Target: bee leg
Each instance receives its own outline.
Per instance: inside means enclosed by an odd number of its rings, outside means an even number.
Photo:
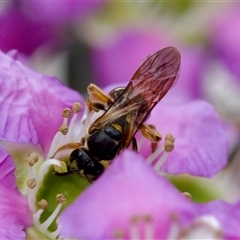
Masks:
[[[112,97],[104,92],[103,90],[96,85],[94,84],[89,84],[88,88],[87,89],[90,101],[95,102],[101,103],[101,104],[105,105],[110,106],[113,102],[114,101]]]
[[[89,99],[88,99],[86,103],[86,104],[91,112],[92,110],[96,112],[100,111],[98,110],[102,110],[106,111],[108,107],[104,104],[100,102],[93,101]]]
[[[133,137],[132,142],[132,147],[134,151],[138,152],[138,147],[137,142],[135,137]]]
[[[74,149],[78,148],[84,144],[80,143],[68,143],[70,144],[66,144],[58,148],[53,155],[53,156],[50,157],[53,158],[54,158],[57,153],[64,150],[70,149]]]
[[[162,138],[161,134],[156,130],[155,126],[151,124],[147,125],[148,124],[143,123],[140,129],[141,129],[141,131],[142,135],[150,141],[151,141],[151,145],[152,151],[153,152],[155,151],[158,145],[158,143]]]
[[[141,129],[141,131],[142,135],[150,141],[153,142],[157,142],[161,140],[162,138],[161,134],[157,131],[155,126],[151,124],[147,125],[148,124],[143,123],[140,129]]]

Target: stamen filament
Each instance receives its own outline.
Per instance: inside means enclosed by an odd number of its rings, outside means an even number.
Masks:
[[[59,225],[56,230],[54,232],[50,232],[48,235],[50,239],[56,239],[60,234],[61,227]]]
[[[141,239],[139,233],[138,225],[136,224],[138,220],[138,217],[133,217],[130,229],[130,239],[133,240],[137,239]]]
[[[154,237],[154,233],[153,235],[154,231],[152,221],[152,220],[149,216],[145,216],[145,226],[144,231],[145,229],[144,234],[144,239],[148,240],[149,239],[155,239]]]
[[[51,165],[56,165],[60,167],[62,166],[60,161],[57,159],[51,159],[44,161],[44,162],[40,167],[38,173],[38,179],[37,177],[38,182],[41,182],[43,180],[44,176],[48,170],[50,166]]]
[[[164,151],[164,146],[162,146],[159,148],[147,158],[147,163],[151,164],[156,158],[158,156]]]
[[[69,124],[69,131],[66,136],[66,142],[69,142],[70,141],[72,136],[71,136],[73,132],[73,129],[77,119],[78,113],[80,112],[81,108],[81,104],[78,102],[74,102],[72,107],[74,114]]]
[[[87,116],[85,120],[85,117],[82,118],[80,122],[80,123],[82,126],[78,136],[77,135],[77,139],[82,139],[83,136],[84,138],[86,129],[88,129],[87,123],[88,124],[90,124],[90,121],[94,113],[94,111],[92,111],[87,114],[88,110],[86,107],[85,111],[86,110],[84,113],[84,116]]]
[[[32,212],[35,212],[36,211],[35,200],[36,191],[36,187],[32,188],[29,188],[28,195],[27,194],[29,208],[30,208]],[[29,179],[35,179],[37,178],[36,175],[35,169],[29,165],[28,168],[28,173]]]
[[[43,206],[34,214],[33,215],[33,220],[36,227],[43,233],[52,239],[56,239],[59,236],[60,232],[60,225],[58,225],[56,230],[54,232],[50,232],[49,233],[48,228],[53,222],[59,213],[61,209],[65,199],[64,196],[59,195],[64,199],[61,203],[60,201],[57,206],[53,212],[45,222],[41,223],[39,220],[44,210],[47,206],[47,202],[44,200],[42,200],[39,204]]]
[[[33,214],[33,217],[34,225],[38,227],[39,228],[40,228],[41,224],[39,220],[42,213],[43,213],[43,211],[45,210],[40,208],[37,212]]]
[[[178,235],[179,235],[180,229],[178,222],[177,216],[176,216],[173,214],[172,216],[170,228],[168,232],[167,240],[168,239],[177,239]]]
[[[29,178],[36,178],[36,174],[35,170],[32,166],[28,165],[28,174]]]
[[[164,151],[164,152],[160,158],[159,159],[154,166],[154,170],[156,171],[160,171],[160,169],[163,164],[166,160],[169,154],[168,152]]]
[[[68,133],[66,135],[64,140],[66,141],[64,142],[70,142],[72,139],[71,140],[72,136],[74,125],[76,121],[78,114],[79,113],[74,113],[74,114],[70,122],[69,127]]]
[[[33,189],[29,188],[27,199],[28,199],[28,205],[31,211],[34,212],[36,211],[35,198],[36,192],[35,190],[36,188]]]
[[[55,152],[57,148],[60,139],[62,135],[62,133],[58,131],[54,137],[50,147],[49,152],[48,151],[47,158],[45,159],[49,159]]]
[[[55,209],[48,219],[44,222],[41,224],[41,227],[45,229],[47,229],[51,224],[57,216],[59,213],[63,204],[62,203],[58,203],[57,207]]]

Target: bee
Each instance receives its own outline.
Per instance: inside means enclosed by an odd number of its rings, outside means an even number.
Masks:
[[[111,91],[108,95],[93,85],[91,85],[93,89],[89,89],[91,106],[95,111],[104,110],[103,114],[94,121],[90,126],[87,134],[82,141],[82,145],[71,153],[69,159],[68,173],[77,173],[86,177],[89,182],[93,182],[103,173],[105,169],[101,162],[102,160],[111,161],[123,150],[127,148],[132,144],[134,150],[137,150],[137,145],[135,137],[136,132],[140,129],[144,135],[151,141],[158,141],[160,137],[155,129],[149,126],[144,123],[152,110],[156,105],[176,82],[179,75],[181,57],[179,51],[173,47],[167,47],[147,57],[137,70],[125,88],[118,88]],[[98,95],[100,101],[91,101],[91,95]]]

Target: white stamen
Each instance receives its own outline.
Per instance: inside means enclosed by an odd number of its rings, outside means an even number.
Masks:
[[[36,211],[35,201],[36,191],[36,187],[34,188],[29,188],[28,194],[27,199],[28,197],[28,203],[29,207],[33,213],[34,212]],[[34,168],[28,165],[28,173],[29,179],[34,178],[36,179],[37,177],[36,178],[36,173]]]
[[[60,145],[59,143],[61,136],[62,138],[62,134],[59,130],[54,137],[50,147],[49,151],[47,155],[47,158],[45,159],[49,159],[54,154],[56,150],[58,145]]]
[[[152,221],[147,215],[145,218],[145,222],[144,235],[144,239],[148,240],[149,239],[155,239],[154,236],[154,231]]]
[[[53,232],[48,233],[49,238],[52,239],[58,239],[56,238],[60,239],[58,237],[60,234],[61,227],[59,225],[56,230]]]
[[[29,179],[32,178],[36,178],[36,174],[35,170],[32,166],[28,165],[28,173]]]
[[[59,213],[63,204],[62,203],[58,203],[57,207],[55,209],[51,215],[50,215],[46,221],[41,224],[41,228],[46,229],[50,226]]]
[[[162,146],[159,148],[147,158],[147,163],[151,164],[156,158],[158,156],[164,151],[164,146]]]
[[[57,159],[50,159],[45,161],[44,162],[40,167],[38,173],[38,179],[37,177],[38,182],[42,182],[42,181],[44,177],[44,176],[48,170],[51,165],[56,165],[60,167],[62,166],[61,163],[62,162]]]
[[[68,122],[68,118],[63,118],[63,124],[67,124]]]
[[[72,134],[74,126],[75,125],[78,114],[79,113],[74,113],[74,114],[70,122],[69,127],[68,133],[66,135],[64,139],[66,143],[69,142],[73,141],[72,140],[72,136],[73,138]]]
[[[63,204],[62,203],[58,203],[57,207],[55,209],[48,219],[44,222],[42,224],[39,220],[41,216],[42,212],[43,214],[44,209],[40,208],[34,215],[33,213],[33,220],[35,225],[40,231],[51,239],[55,239],[59,236],[60,232],[60,226],[59,224],[57,228],[54,232],[50,232],[49,233],[48,228],[53,222],[59,213],[61,209]]]
[[[85,135],[85,133],[89,126],[88,126],[90,123],[90,121],[94,113],[94,111],[88,112],[87,108],[85,114],[84,112],[84,116],[81,120],[80,123],[82,126],[78,136],[77,139],[82,139]]]
[[[36,188],[33,189],[29,188],[27,199],[28,199],[28,204],[31,211],[34,212],[36,211],[36,203],[35,198],[36,194],[36,190],[35,190]]]
[[[132,240],[141,239],[139,233],[138,225],[136,224],[136,220],[133,220],[132,224],[131,222],[130,231],[130,239]]]
[[[180,229],[177,218],[175,215],[173,215],[171,221],[172,219],[169,231],[167,238],[168,239],[179,239],[176,237],[178,237]]]
[[[169,154],[168,152],[164,151],[164,152],[160,158],[159,159],[154,166],[154,170],[158,172],[159,170],[160,172],[160,168],[161,168],[163,164],[166,160]]]
[[[42,214],[44,210],[40,208],[37,212],[33,214],[33,217],[34,225],[38,227],[39,229],[41,225],[41,224],[39,220],[41,215]]]

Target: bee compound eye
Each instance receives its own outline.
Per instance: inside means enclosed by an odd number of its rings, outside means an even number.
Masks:
[[[69,159],[70,163],[71,163],[75,160],[80,159],[82,157],[82,153],[81,149],[75,149],[75,150],[71,152]]]

